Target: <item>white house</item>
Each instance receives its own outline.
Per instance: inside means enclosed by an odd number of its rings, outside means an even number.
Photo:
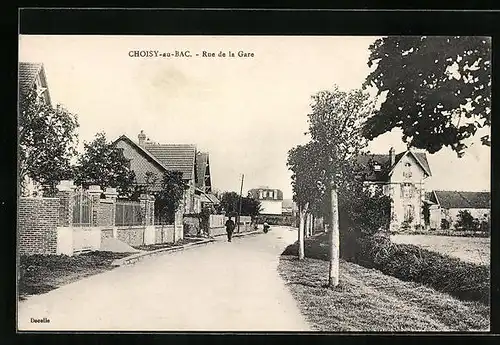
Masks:
[[[261,214],[268,215],[281,215],[283,211],[283,194],[281,190],[277,189],[273,189],[266,186],[249,190],[248,195],[260,201],[261,205]]]
[[[364,177],[366,183],[370,185],[382,185],[385,194],[390,196],[392,201],[391,206],[391,214],[390,231],[397,231],[403,225],[414,229],[417,227],[425,227],[422,207],[425,194],[424,185],[425,180],[432,174],[425,153],[409,150],[396,154],[392,147],[387,154],[377,154],[363,155],[358,158],[358,163],[366,168],[366,173]]]

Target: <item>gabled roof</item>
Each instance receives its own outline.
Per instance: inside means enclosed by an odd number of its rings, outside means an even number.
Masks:
[[[391,165],[390,158],[389,154],[365,154],[361,155],[356,158],[356,162],[363,167],[367,167],[365,178],[366,181],[387,181],[393,170],[403,157],[407,154],[412,154],[415,158],[415,159],[426,173],[430,176],[431,174],[429,165],[427,160],[426,153],[417,152],[409,151],[405,151],[395,155],[395,161],[394,165]],[[381,166],[379,171],[374,170],[372,166],[368,166],[371,161],[375,164],[377,163]]]
[[[134,147],[140,152],[148,159],[154,163],[160,168],[164,170],[168,169],[155,157],[149,152],[135,142],[125,135],[122,135],[112,143],[115,144],[119,141],[123,140],[130,144],[130,145]]]
[[[168,171],[180,171],[183,175],[183,179],[191,179],[196,177],[193,174],[193,169],[195,164],[196,150],[196,146],[189,144],[156,144],[146,143],[144,147],[145,151],[147,151],[159,161]]]
[[[19,92],[22,97],[27,94],[33,86],[36,80],[36,76],[40,74],[40,76],[42,83],[47,89],[45,92],[47,101],[51,103],[50,95],[48,90],[47,81],[43,64],[42,63],[38,63],[20,62],[19,65],[18,77],[19,81]]]
[[[196,158],[196,186],[201,188],[205,185],[204,180],[205,182],[205,175],[206,169],[208,162],[208,157],[209,157],[208,153],[206,153],[198,152]]]
[[[476,192],[454,191],[440,191],[436,190],[434,193],[437,201],[441,207],[446,209],[455,208],[468,208],[483,209],[487,209],[491,207],[491,197],[490,192]]]

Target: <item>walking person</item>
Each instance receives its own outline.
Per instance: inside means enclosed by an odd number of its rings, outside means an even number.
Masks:
[[[231,214],[225,224],[228,240],[228,242],[231,242],[232,234],[235,228],[235,224],[233,220],[231,218]]]

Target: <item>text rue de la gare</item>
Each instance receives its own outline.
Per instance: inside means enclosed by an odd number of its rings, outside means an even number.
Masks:
[[[193,57],[210,58],[251,58],[255,57],[255,53],[241,50],[237,51],[217,51],[219,52],[209,51],[192,52],[189,50],[176,50],[169,52],[157,50],[131,50],[127,52],[129,57],[138,58],[189,58]]]

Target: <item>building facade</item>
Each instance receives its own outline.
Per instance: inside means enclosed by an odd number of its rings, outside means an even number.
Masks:
[[[261,204],[261,214],[266,215],[281,215],[283,211],[283,195],[282,191],[278,189],[274,189],[267,187],[262,187],[249,190],[248,195],[253,198],[259,200]]]
[[[397,231],[403,228],[411,229],[424,228],[423,202],[425,197],[425,180],[432,175],[430,169],[425,153],[416,152],[409,150],[396,154],[392,147],[387,154],[362,155],[357,161],[366,169],[365,182],[368,185],[378,185],[382,186],[384,194],[391,196],[391,212],[390,231]]]
[[[432,229],[440,229],[443,227],[455,228],[458,217],[460,211],[467,211],[475,218],[481,221],[485,221],[491,217],[491,192],[452,191],[435,190],[427,194],[426,202],[429,206],[429,227]]]

